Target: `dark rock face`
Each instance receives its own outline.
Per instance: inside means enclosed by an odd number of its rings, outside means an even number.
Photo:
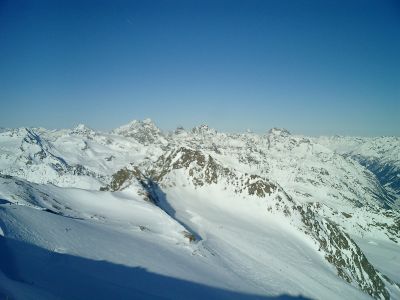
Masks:
[[[144,200],[155,204],[156,200],[154,197],[152,190],[152,181],[147,178],[140,170],[137,166],[133,166],[133,169],[124,168],[113,174],[111,180],[109,184],[105,186],[100,188],[100,191],[110,191],[114,192],[123,190],[129,186],[135,181],[140,187],[138,193],[142,196]]]
[[[121,190],[122,186],[126,183],[133,179],[138,179],[142,177],[140,170],[136,167],[133,168],[135,169],[131,170],[124,168],[112,175],[112,179],[110,183],[106,186],[99,189],[102,191],[116,191]]]
[[[259,197],[263,197],[267,195],[267,194],[270,195],[276,187],[275,185],[256,175],[250,175],[245,184],[247,187],[248,185],[248,191],[249,195],[255,195]]]
[[[338,276],[350,283],[355,283],[362,290],[371,296],[376,299],[390,299],[390,296],[380,275],[370,263],[356,243],[342,230],[336,224],[329,220],[318,216],[315,212],[316,205],[309,204],[299,209],[302,221],[305,225],[306,232],[316,240],[320,247],[320,250],[324,252],[326,260],[337,268]]]
[[[216,183],[217,181],[217,165],[213,161],[213,160],[209,155],[208,159],[201,151],[193,150],[185,147],[181,147],[165,155],[161,156],[157,161],[152,169],[151,173],[151,177],[156,181],[161,181],[165,175],[167,175],[170,171],[180,169],[182,168],[189,169],[189,175],[193,178],[196,172],[200,172],[204,170],[206,177],[206,182],[209,183],[213,182]],[[194,178],[194,184],[197,185],[203,185],[203,178]]]
[[[194,186],[202,186],[206,184],[217,184],[220,180],[224,180],[233,187],[235,192],[238,193],[245,191],[250,195],[254,195],[259,197],[263,197],[272,193],[278,187],[268,180],[257,175],[241,174],[228,168],[224,167],[215,160],[211,155],[207,155],[198,150],[193,150],[185,147],[181,147],[164,156],[161,156],[150,173],[153,180],[160,182],[167,174],[173,170],[182,169],[186,169],[191,180]]]

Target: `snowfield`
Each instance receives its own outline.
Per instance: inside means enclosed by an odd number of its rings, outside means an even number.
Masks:
[[[400,232],[399,193],[400,140],[396,138],[305,137],[292,135],[283,129],[273,129],[264,135],[220,133],[204,125],[188,131],[181,128],[171,133],[164,133],[148,120],[134,121],[108,133],[98,132],[81,125],[71,130],[48,130],[41,128],[3,129],[0,136],[0,298],[11,299],[328,299],[400,299]]]

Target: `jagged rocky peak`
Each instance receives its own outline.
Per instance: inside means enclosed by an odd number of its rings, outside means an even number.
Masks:
[[[210,155],[199,150],[196,150],[185,147],[180,147],[165,155],[160,157],[151,173],[152,178],[158,182],[162,181],[164,177],[174,170],[181,169],[186,169],[188,177],[194,186],[199,186],[217,184],[221,181],[233,187],[234,193],[243,193],[256,196],[261,198],[269,195],[279,187],[267,179],[257,175],[244,173],[225,167],[218,161]]]
[[[203,124],[198,126],[197,126],[192,129],[192,133],[197,134],[208,135],[212,134],[216,134],[218,132],[214,129],[209,127],[208,125]]]
[[[122,190],[128,186],[133,182],[130,181],[135,180],[144,180],[144,176],[138,167],[133,165],[129,165],[128,167],[125,167],[113,174],[111,180],[108,185],[105,186],[100,188],[100,191],[118,191]]]
[[[164,140],[163,135],[161,131],[154,123],[151,119],[147,118],[142,121],[138,120],[135,120],[127,124],[117,128],[110,133],[121,135],[125,137],[131,137],[135,139],[140,143],[146,145],[156,143]]]
[[[84,124],[81,123],[76,126],[76,127],[71,130],[71,134],[80,135],[93,135],[96,133],[93,130]]]
[[[273,128],[268,131],[268,135],[279,136],[289,136],[292,134],[289,131],[283,128],[277,128],[275,127]]]
[[[179,126],[175,129],[174,134],[176,135],[185,134],[186,132],[185,128],[183,126]]]
[[[166,153],[159,158],[155,164],[155,166],[152,171],[152,176],[157,180],[161,180],[164,175],[174,169],[187,168],[193,163],[199,166],[204,167],[206,160],[206,156],[202,152],[198,150],[194,150],[187,147],[179,147],[175,149]]]
[[[100,191],[109,191],[113,192],[117,191],[121,191],[129,188],[134,191],[146,201],[155,204],[155,198],[151,191],[151,187],[152,183],[142,172],[139,167],[131,163],[131,164],[121,169],[112,175],[110,181],[106,186],[100,187]]]
[[[113,132],[118,133],[120,133],[134,130],[136,129],[145,128],[157,130],[159,131],[159,129],[158,128],[150,118],[147,118],[143,120],[134,120],[113,130]]]
[[[178,147],[161,156],[154,165],[153,169],[150,172],[153,179],[159,182],[163,180],[165,176],[174,170],[183,169],[187,170],[187,174],[191,179],[195,186],[201,186],[205,184],[217,183],[220,175],[230,173],[229,169],[223,167],[211,156],[199,150],[195,150],[188,147]]]

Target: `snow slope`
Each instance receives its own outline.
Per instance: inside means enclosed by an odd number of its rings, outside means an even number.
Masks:
[[[108,133],[95,131],[81,124],[70,130],[49,130],[41,128],[3,129],[0,136],[0,296],[22,299],[86,299],[94,296],[99,299],[121,298],[156,299],[262,299],[266,297],[336,299],[400,298],[398,267],[400,216],[396,204],[396,181],[385,182],[376,170],[356,157],[371,148],[374,154],[369,156],[393,167],[387,178],[398,177],[397,139],[373,139],[373,147],[365,141],[294,136],[285,130],[276,128],[261,136],[253,133],[235,134],[221,133],[203,124],[188,131],[180,127],[175,132],[164,134],[150,119],[142,121],[134,121]]]
[[[180,202],[193,221],[188,224],[202,234],[202,240],[192,244],[185,236],[186,229],[156,206],[141,199],[135,199],[124,193],[96,192],[73,189],[62,189],[52,186],[33,185],[26,182],[3,179],[2,190],[6,189],[9,194],[16,194],[30,201],[15,200],[19,205],[4,202],[0,209],[1,228],[7,239],[4,244],[14,261],[11,269],[20,282],[27,282],[41,292],[60,297],[84,299],[88,296],[86,289],[80,285],[80,277],[89,277],[89,284],[96,287],[101,283],[101,290],[105,300],[116,291],[114,285],[122,286],[125,290],[116,293],[126,298],[132,295],[142,296],[169,296],[162,290],[155,290],[150,286],[159,284],[157,277],[143,285],[144,278],[135,278],[143,273],[153,273],[214,288],[246,294],[273,295],[287,294],[313,296],[324,295],[330,300],[343,288],[355,299],[364,299],[364,295],[342,282],[320,256],[315,257],[315,247],[275,220],[267,220],[262,214],[254,215],[257,210],[252,210],[238,218],[235,208],[221,219],[221,211],[227,208],[223,204],[217,209],[207,209],[196,198],[192,198],[199,206],[192,207],[185,202]],[[105,262],[140,269],[139,275],[132,271],[134,281],[130,282],[125,278],[121,283],[121,276],[110,278],[107,265],[98,267],[88,260]],[[220,293],[212,291],[209,296],[201,287],[194,297],[191,288],[178,296],[201,299],[205,297],[220,298]],[[169,297],[176,298],[176,291],[171,291]],[[76,271],[83,273],[74,280]],[[259,222],[249,222],[248,218],[252,218]],[[176,218],[186,220],[184,215]],[[131,272],[115,270],[124,274]],[[8,197],[3,191],[2,198]],[[305,274],[313,274],[309,279]],[[39,268],[45,271],[38,274]],[[59,207],[61,202],[66,207]],[[200,215],[204,220],[199,222]],[[69,288],[64,287],[67,281]],[[232,295],[227,293],[229,300]],[[30,195],[20,195],[24,192]],[[300,259],[305,264],[299,264]],[[181,192],[180,197],[186,196]]]
[[[168,293],[162,290],[152,289],[152,285],[158,285],[157,276],[152,280],[150,274],[158,274],[163,277],[187,281],[223,290],[234,290],[238,292],[262,292],[243,281],[219,263],[203,245],[191,243],[185,236],[185,229],[158,207],[139,198],[132,197],[132,193],[120,192],[116,193],[87,191],[73,188],[63,189],[52,186],[31,184],[23,181],[4,178],[1,181],[2,193],[1,198],[9,198],[8,194],[22,197],[9,203],[3,200],[0,209],[1,229],[7,240],[2,242],[2,252],[10,252],[2,259],[2,264],[7,263],[7,258],[12,257],[14,261],[8,272],[30,287],[49,293],[52,298],[58,297],[80,299],[86,299],[90,292],[79,282],[88,275],[90,285],[102,292],[95,297],[109,299],[116,291],[116,287],[124,289],[116,294],[129,299],[132,291],[136,295],[167,297]],[[199,299],[206,297],[209,293],[215,298],[219,298],[219,294],[196,288],[202,292],[195,296]],[[172,289],[169,294],[169,298],[175,298],[173,287],[168,287]],[[182,298],[192,291],[183,289]],[[122,278],[125,273],[134,278]],[[117,276],[108,273],[109,267]],[[121,271],[116,266],[124,266]],[[153,281],[145,282],[148,277]]]
[[[369,170],[374,173],[382,185],[388,192],[391,196],[392,202],[399,206],[400,200],[400,138],[396,137],[379,137],[375,138],[353,137],[344,137],[336,136],[334,137],[321,137],[316,140],[320,143],[323,144],[337,152],[351,157]]]

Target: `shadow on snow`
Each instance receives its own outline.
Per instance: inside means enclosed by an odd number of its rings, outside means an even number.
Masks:
[[[150,272],[141,267],[130,267],[116,264],[105,261],[99,261],[50,251],[31,244],[0,236],[0,270],[8,279],[31,288],[36,291],[41,291],[55,298],[60,299],[244,299],[248,300],[259,299],[307,299],[301,296],[297,297],[285,295],[274,297],[267,297],[226,290],[201,284]],[[0,278],[0,298],[13,299],[15,290],[3,285]],[[109,249],[112,251],[112,244]]]

